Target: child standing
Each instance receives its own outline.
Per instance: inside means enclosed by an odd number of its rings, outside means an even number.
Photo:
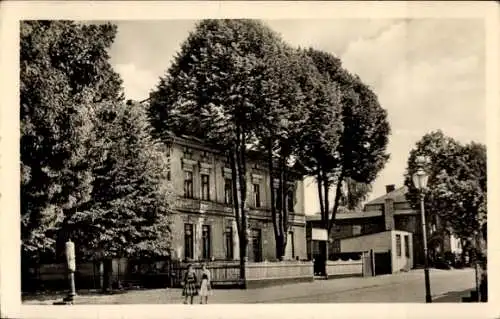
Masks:
[[[211,295],[212,291],[211,284],[211,274],[209,270],[207,269],[206,265],[203,265],[202,268],[201,280],[200,289],[200,304],[204,304],[203,303],[207,304],[208,302],[208,296]]]
[[[188,265],[188,268],[185,274],[183,281],[183,290],[182,294],[184,297],[184,304],[188,304],[188,296],[190,299],[190,304],[193,304],[193,299],[198,293],[196,285],[197,283],[197,279],[196,274],[192,266],[193,265]]]

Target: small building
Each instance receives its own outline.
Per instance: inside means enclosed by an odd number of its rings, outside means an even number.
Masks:
[[[363,210],[357,211],[349,211],[340,207],[337,213],[335,223],[329,235],[328,248],[321,251],[328,251],[329,256],[341,252],[341,240],[349,237],[374,234],[389,231],[404,231],[413,234],[413,266],[424,264],[421,215],[419,210],[414,210],[406,198],[407,187],[396,188],[395,185],[386,185],[386,193],[365,204]],[[461,249],[460,241],[443,229],[438,216],[433,215],[427,218],[429,252],[431,258],[446,252],[460,253]],[[322,228],[320,214],[307,216],[307,228]]]
[[[356,236],[340,239],[340,249],[342,253],[347,253],[365,251],[370,252],[374,270],[376,275],[394,273],[402,271],[408,271],[413,268],[413,237],[412,233],[404,231],[398,231],[392,230],[372,234]]]

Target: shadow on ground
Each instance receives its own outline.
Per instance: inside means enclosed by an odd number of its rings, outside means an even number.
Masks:
[[[21,298],[22,302],[33,301],[38,301],[42,302],[46,301],[63,299],[69,294],[66,292],[38,292],[36,293],[24,293]],[[111,293],[104,293],[100,290],[78,290],[77,295],[80,296],[90,297],[97,296],[103,296],[113,294],[123,294],[129,292],[124,290],[115,290]]]
[[[471,290],[472,289],[466,289],[468,290],[458,291],[451,291],[433,300],[434,303],[461,303],[462,301],[462,297],[466,297],[470,296]]]

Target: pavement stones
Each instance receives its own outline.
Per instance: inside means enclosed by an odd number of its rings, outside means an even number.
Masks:
[[[214,295],[209,298],[209,303],[216,304],[255,303],[280,303],[289,300],[314,300],[314,296],[335,295],[355,291],[367,289],[384,286],[401,285],[406,281],[419,281],[422,276],[422,270],[412,270],[412,271],[389,275],[370,277],[357,277],[325,280],[254,289],[218,289],[214,290]],[[156,289],[152,290],[138,290],[115,295],[82,295],[75,298],[75,304],[181,304],[183,300],[181,294],[181,289]],[[431,269],[431,276],[439,277],[441,281],[446,281],[449,275],[450,280],[457,276],[473,276],[471,269],[451,270],[443,270]],[[446,297],[444,302],[460,302],[464,294],[458,293],[448,295],[441,293],[441,296],[433,295],[437,299]],[[51,304],[56,300],[50,298],[45,300],[32,300],[24,302],[24,304]],[[195,298],[195,303],[199,302],[199,298]]]

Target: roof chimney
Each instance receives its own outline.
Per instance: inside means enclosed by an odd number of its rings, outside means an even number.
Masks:
[[[389,193],[395,190],[395,185],[393,184],[389,184],[391,185],[386,185],[386,193]]]

